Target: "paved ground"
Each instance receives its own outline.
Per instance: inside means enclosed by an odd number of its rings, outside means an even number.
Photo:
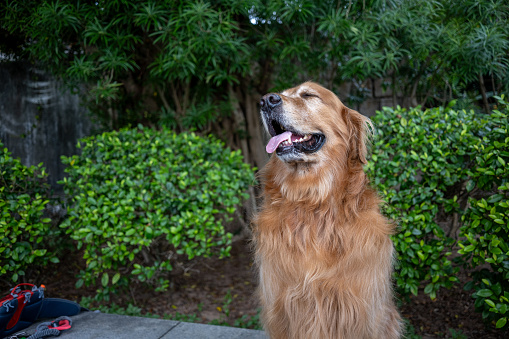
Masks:
[[[82,312],[81,314],[71,317],[72,321],[72,326],[70,330],[62,331],[58,338],[89,339],[120,339],[124,338],[143,339],[217,339],[221,338],[228,339],[268,339],[264,332],[260,331],[229,327],[189,323],[168,320],[127,316],[101,313],[97,312]],[[24,330],[24,331],[31,335],[36,331],[37,323]],[[45,337],[50,339],[55,337]]]

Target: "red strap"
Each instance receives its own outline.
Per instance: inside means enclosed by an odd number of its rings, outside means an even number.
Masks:
[[[51,325],[47,327],[51,329],[56,329],[61,331],[62,330],[66,330],[71,328],[71,326],[68,320],[60,320],[58,325],[60,326],[55,326],[56,324],[54,323]],[[56,327],[51,327],[54,326]]]
[[[26,303],[20,301],[21,298],[18,298],[18,306],[14,314],[7,325],[6,329],[8,330],[15,326],[17,323],[19,319],[23,309]]]
[[[11,293],[14,293],[17,287],[24,286],[30,286],[32,288],[36,287],[35,285],[28,283],[21,283],[17,285],[13,288]]]

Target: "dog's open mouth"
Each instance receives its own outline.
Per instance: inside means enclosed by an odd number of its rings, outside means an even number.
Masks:
[[[324,143],[326,137],[322,134],[316,133],[310,134],[298,133],[284,127],[275,120],[272,120],[269,128],[269,132],[272,137],[269,141],[266,147],[266,151],[273,154],[274,150],[279,155],[294,151],[297,151],[305,153],[312,153],[318,151]]]

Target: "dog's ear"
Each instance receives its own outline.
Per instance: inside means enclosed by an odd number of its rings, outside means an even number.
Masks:
[[[363,164],[367,164],[367,145],[369,142],[369,137],[372,133],[372,124],[370,120],[356,111],[348,108],[344,106],[343,113],[343,117],[349,133],[349,139],[348,143],[349,149],[349,159],[358,160]]]

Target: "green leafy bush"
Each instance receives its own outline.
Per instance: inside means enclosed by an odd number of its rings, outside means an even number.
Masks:
[[[78,248],[85,247],[84,258],[88,267],[80,274],[77,286],[94,284],[99,277],[105,292],[119,286],[125,286],[135,277],[162,290],[169,286],[168,273],[173,268],[171,258],[173,254],[186,255],[188,259],[198,256],[229,255],[232,235],[225,231],[224,223],[230,220],[238,204],[248,196],[245,192],[249,185],[253,183],[253,170],[243,162],[240,151],[230,151],[218,140],[211,136],[204,138],[191,133],[178,134],[166,129],[158,131],[141,127],[128,129],[87,138],[77,145],[81,148],[81,154],[70,157],[62,157],[69,177],[63,181],[65,191],[71,199],[70,217],[65,225],[72,238],[78,241]]]
[[[393,238],[397,252],[397,264],[396,281],[401,293],[405,295],[410,292],[416,295],[421,282],[427,281],[424,291],[434,299],[440,287],[449,287],[457,280],[451,262],[448,258],[454,241],[445,234],[444,230],[437,222],[439,218],[459,212],[458,196],[460,184],[468,179],[465,167],[469,160],[469,148],[475,138],[472,132],[475,119],[474,112],[456,111],[450,108],[436,108],[423,111],[418,108],[408,110],[400,108],[393,109],[384,107],[373,119],[379,137],[373,146],[372,162],[368,167],[372,180],[387,202],[385,213],[399,224],[398,232]]]
[[[458,280],[454,275],[456,270],[449,259],[457,240],[460,256],[458,263],[474,269],[473,280],[464,287],[475,288],[476,308],[483,312],[483,317],[494,322],[498,328],[507,327],[507,313],[509,306],[509,176],[509,107],[502,97],[497,97],[499,108],[488,115],[464,110],[453,110],[454,101],[447,108],[419,109],[385,108],[373,118],[379,137],[374,143],[372,160],[367,169],[374,184],[384,196],[387,203],[384,207],[385,214],[399,224],[398,232],[393,238],[397,252],[396,283],[402,295],[416,294],[421,283],[425,282],[424,292],[435,298],[440,287],[449,287]]]
[[[0,275],[9,277],[16,283],[23,276],[29,275],[33,270],[45,266],[51,262],[57,263],[58,259],[54,256],[54,252],[51,250],[52,246],[48,246],[57,236],[58,231],[51,227],[51,218],[44,218],[44,210],[49,201],[49,186],[46,182],[47,174],[41,164],[29,167],[22,165],[19,159],[12,158],[10,153],[0,141]]]
[[[466,187],[470,192],[469,206],[464,216],[464,224],[461,230],[460,253],[463,257],[473,268],[488,264],[491,269],[484,268],[474,274],[474,280],[467,287],[475,287],[476,308],[482,312],[483,318],[494,321],[497,328],[508,327],[509,293],[509,104],[501,97],[499,101],[500,110],[494,110],[483,125],[478,138],[472,146],[475,150],[475,155],[471,169],[468,173],[471,178]]]

